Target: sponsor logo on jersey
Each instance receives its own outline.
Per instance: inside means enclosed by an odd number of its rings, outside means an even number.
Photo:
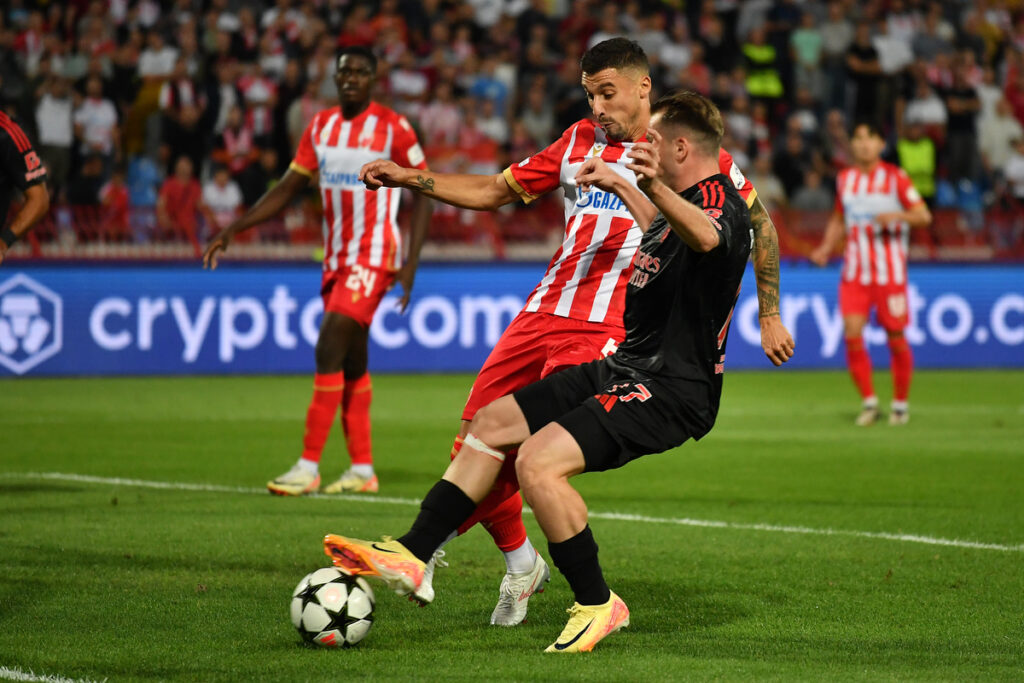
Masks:
[[[326,160],[321,159],[318,166],[321,184],[346,186],[353,187],[363,187],[363,183],[358,180],[358,173],[350,172],[340,172],[328,171],[326,165]]]
[[[627,211],[626,206],[616,194],[595,189],[588,192],[581,193],[576,203],[577,208],[589,208],[597,210]]]
[[[0,283],[0,364],[16,374],[23,374],[59,352],[62,346],[62,300],[60,296],[31,278],[20,273]]]

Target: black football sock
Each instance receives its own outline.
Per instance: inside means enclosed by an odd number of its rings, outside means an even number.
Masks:
[[[445,480],[440,480],[428,493],[422,501],[420,511],[410,530],[397,540],[423,562],[428,562],[437,548],[441,546],[448,538],[475,511],[477,504],[464,493],[457,485]]]
[[[554,564],[566,578],[574,594],[576,602],[582,605],[602,605],[610,599],[610,591],[604,579],[598,560],[598,547],[588,525],[578,534],[562,542],[548,544],[549,553]]]

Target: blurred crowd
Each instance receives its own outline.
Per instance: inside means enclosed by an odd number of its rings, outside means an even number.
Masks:
[[[338,46],[370,45],[382,60],[375,99],[407,115],[416,127],[433,169],[491,173],[540,149],[589,111],[580,82],[579,57],[589,46],[621,34],[640,42],[651,60],[656,94],[682,86],[707,94],[721,107],[727,126],[726,146],[749,175],[769,208],[826,211],[832,206],[834,173],[849,162],[848,132],[852,122],[870,118],[888,133],[888,156],[903,166],[931,206],[956,208],[978,234],[990,209],[1020,210],[1024,201],[1024,0],[459,0],[67,0],[7,0],[0,16],[0,105],[30,132],[48,166],[57,207],[70,207],[67,220],[96,223],[78,237],[127,241],[171,239],[195,241],[254,202],[286,168],[302,130],[315,112],[336,102],[332,71]]]

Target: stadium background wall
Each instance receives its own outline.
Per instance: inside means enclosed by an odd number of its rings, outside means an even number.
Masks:
[[[322,305],[317,294],[321,274],[316,266],[227,265],[211,273],[190,266],[32,266],[0,270],[0,376],[31,376],[309,373],[313,370],[313,352]],[[419,273],[412,303],[405,317],[397,313],[394,292],[383,301],[371,331],[371,370],[378,372],[414,372],[475,371],[543,273],[543,264],[424,265]],[[1024,367],[1024,266],[915,265],[911,269],[910,303],[912,323],[908,331],[918,367]],[[784,321],[796,338],[797,351],[792,368],[843,368],[842,323],[836,307],[838,267],[820,270],[798,263],[782,269]],[[748,268],[728,342],[726,370],[770,367],[760,348],[754,280]],[[889,363],[882,330],[870,327],[866,336],[878,368]]]

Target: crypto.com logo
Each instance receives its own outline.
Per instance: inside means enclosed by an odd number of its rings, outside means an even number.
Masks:
[[[62,300],[56,293],[23,274],[18,274],[0,283],[0,364],[16,374],[21,375],[60,351],[62,346]]]

